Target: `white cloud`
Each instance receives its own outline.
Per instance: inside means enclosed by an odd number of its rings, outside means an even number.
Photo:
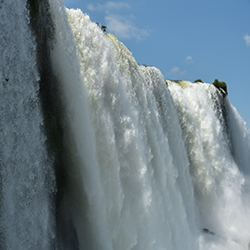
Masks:
[[[108,9],[117,9],[115,10],[122,9],[128,9],[130,8],[129,4],[120,2],[114,3],[116,2],[106,2],[105,4],[105,8]]]
[[[135,39],[140,40],[149,35],[149,31],[145,29],[141,29],[137,28],[130,18],[122,16],[116,15],[110,15],[105,17],[106,24],[108,28],[109,31],[119,38],[126,39],[137,38]]]
[[[92,4],[88,4],[87,7],[90,11],[95,11],[96,7]]]
[[[180,71],[179,67],[175,66],[170,70],[169,74],[170,73],[179,73]]]
[[[132,20],[136,20],[135,19],[133,15],[127,15],[121,14],[124,10],[128,10],[130,9],[130,5],[124,2],[117,2],[109,1],[103,4],[97,3],[99,4],[88,4],[87,8],[91,11],[100,11],[105,13],[105,20],[107,28],[107,31],[113,33],[119,39],[129,39],[134,38],[138,41],[143,39],[144,38],[149,35],[149,31],[146,29],[142,29],[138,28]]]
[[[185,61],[187,63],[193,63],[193,61],[192,56],[186,56]]]
[[[249,45],[250,47],[250,36],[247,34],[243,37],[248,47]]]
[[[175,76],[180,75],[186,74],[185,73],[185,71],[181,71],[179,67],[175,66],[166,74],[169,75],[177,75]]]
[[[104,4],[99,4],[99,3],[95,5],[93,4],[88,4],[87,7],[90,11],[103,11],[108,12],[112,10],[128,9],[130,8],[129,4],[121,2],[115,2],[109,1],[111,2],[107,2]]]

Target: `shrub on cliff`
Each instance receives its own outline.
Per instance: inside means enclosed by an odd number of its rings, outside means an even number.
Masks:
[[[221,81],[220,81],[217,79],[215,79],[215,82],[214,80],[213,85],[221,91],[224,96],[226,96],[228,94],[227,90],[227,86],[225,82]]]
[[[198,83],[199,82],[203,83],[204,82],[200,79],[198,79],[194,81],[194,83]]]

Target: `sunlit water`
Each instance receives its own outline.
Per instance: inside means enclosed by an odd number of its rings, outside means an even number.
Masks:
[[[139,66],[128,49],[111,34],[104,34],[98,26],[79,10],[67,10],[61,1],[50,0],[50,12],[54,25],[54,40],[51,52],[52,69],[57,80],[63,108],[62,121],[64,125],[63,141],[66,152],[65,170],[67,183],[61,203],[72,221],[77,238],[79,249],[108,250],[129,249],[148,250],[247,250],[250,239],[250,192],[249,188],[250,160],[249,134],[245,124],[227,97],[223,96],[212,84],[183,82],[179,84],[173,81],[165,81],[160,71],[153,67]],[[15,30],[15,20],[7,24],[7,14],[0,21],[1,28],[5,30],[6,36],[1,35],[1,49],[5,42],[16,44],[16,36],[22,34],[17,46],[5,45],[6,49],[0,50],[7,63],[0,63],[1,91],[1,129],[4,133],[1,148],[1,243],[4,249],[53,249],[52,241],[60,241],[56,236],[54,204],[50,198],[55,186],[53,179],[55,175],[47,153],[45,143],[46,137],[41,128],[43,123],[42,114],[37,93],[39,74],[36,68],[35,43],[28,26],[27,11],[24,4],[20,0],[20,5],[5,11],[10,5],[0,3],[0,13],[15,13],[20,16],[19,30]],[[72,246],[58,242],[57,249],[77,249]],[[6,60],[11,53],[19,55],[17,60]],[[44,181],[49,174],[52,183]],[[31,98],[35,104],[27,103]]]

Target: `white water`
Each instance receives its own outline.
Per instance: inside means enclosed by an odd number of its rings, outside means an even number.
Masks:
[[[78,235],[81,250],[86,248],[97,249],[236,249],[245,249],[249,240],[249,227],[247,221],[249,221],[248,204],[243,204],[244,200],[243,193],[245,180],[244,176],[239,170],[229,148],[229,140],[216,113],[216,108],[212,98],[216,89],[209,85],[191,87],[184,91],[176,86],[169,87],[175,101],[173,102],[159,69],[139,67],[128,49],[111,34],[106,35],[79,10],[68,10],[67,14],[74,38],[79,66],[81,83],[77,83],[82,92],[80,99],[86,98],[89,116],[89,121],[82,126],[88,135],[88,148],[92,153],[89,158],[93,163],[89,165],[84,163],[84,172],[82,179],[89,205],[89,226],[92,230],[91,237],[87,239],[80,233],[84,226],[79,226]],[[59,28],[61,37],[57,39],[66,42],[55,55],[62,54],[68,47],[75,47],[69,37],[70,46],[63,36],[71,34],[65,24]],[[65,68],[69,73],[77,67],[70,62],[59,75],[65,79]],[[85,211],[72,212],[77,225]],[[82,128],[79,122],[79,130],[71,129],[76,135],[76,143],[83,143],[78,134]],[[216,233],[214,237],[201,231],[204,227]],[[76,146],[77,156],[84,154],[84,149]],[[69,80],[65,84],[70,84],[70,88],[74,88],[74,80]],[[248,161],[244,161],[242,168],[249,169]],[[59,60],[55,57],[55,61],[64,64],[65,60]],[[82,115],[80,110],[75,110],[78,116]],[[81,161],[76,168],[82,169]],[[237,118],[234,123],[243,123]],[[249,152],[246,148],[245,158]],[[227,109],[232,109],[228,103]],[[243,133],[247,133],[245,126]]]
[[[53,70],[58,82],[64,110],[63,114],[65,157],[66,161],[67,187],[63,199],[64,209],[68,209],[75,228],[80,250],[123,250],[127,249],[147,250],[187,250],[247,250],[250,239],[250,191],[249,187],[250,157],[249,134],[243,121],[226,96],[224,100],[211,84],[195,84],[184,82],[181,87],[174,82],[168,81],[168,88],[160,71],[153,67],[144,67],[137,64],[130,51],[111,34],[105,34],[79,10],[65,10],[62,0],[50,0],[50,10],[55,30],[53,48],[51,55]],[[11,86],[11,93],[2,97],[1,102],[4,120],[1,124],[5,136],[4,155],[2,162],[8,167],[8,159],[16,159],[14,170],[9,167],[2,168],[1,205],[2,210],[1,221],[3,249],[52,249],[51,241],[54,237],[53,212],[47,208],[54,205],[48,198],[53,187],[44,186],[44,178],[51,170],[44,143],[45,138],[41,130],[42,118],[36,93],[29,84],[22,92],[20,88],[20,82],[38,83],[39,78],[36,70],[34,52],[36,48],[28,29],[26,17],[21,10],[26,11],[24,5],[20,3],[20,9],[13,7],[23,21],[19,21],[20,33],[27,35],[13,53],[13,46],[8,47],[7,55],[20,51],[20,58],[27,63],[18,63],[17,70],[11,65],[0,64],[1,94],[6,84],[7,73],[11,71],[18,84]],[[22,107],[22,103],[29,99],[30,94],[37,104],[36,109],[19,109],[13,124],[13,113],[8,113],[5,104],[10,103],[11,107]],[[10,34],[5,40],[16,42],[13,29],[14,23],[9,22],[10,26],[5,28],[6,34]],[[13,134],[23,135],[26,144],[13,142],[13,147],[6,144],[14,140]],[[59,243],[57,249],[71,249],[70,246],[66,247]],[[23,154],[28,157],[24,165],[18,163],[24,158]],[[14,232],[27,232],[23,238]],[[10,99],[15,92],[21,95]],[[0,21],[2,29],[7,21]],[[15,195],[14,190],[20,190],[20,195]],[[32,124],[33,131],[26,124]],[[0,44],[6,41],[1,37]],[[20,75],[19,71],[29,74]],[[15,157],[9,157],[11,151]],[[51,216],[52,223],[47,222]]]
[[[50,249],[51,243],[55,237],[54,222],[54,217],[52,213],[54,206],[50,198],[55,186],[55,177],[52,167],[52,163],[48,156],[45,145],[46,139],[43,133],[43,121],[40,101],[38,97],[39,85],[38,87],[39,76],[36,64],[36,47],[35,40],[28,25],[29,21],[28,14],[26,7],[26,1],[20,0],[17,1],[10,0],[0,2],[0,115],[0,188],[1,192],[0,197],[0,248],[5,250],[14,249]]]

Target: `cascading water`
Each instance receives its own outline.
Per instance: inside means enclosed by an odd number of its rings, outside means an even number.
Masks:
[[[176,84],[169,82],[171,92],[176,104],[178,110],[180,122],[183,129],[183,138],[189,155],[190,167],[190,171],[193,179],[196,201],[199,208],[199,212],[201,220],[201,227],[208,228],[218,236],[222,236],[214,247],[212,242],[204,243],[202,238],[201,247],[207,249],[241,249],[240,243],[246,247],[249,240],[249,195],[245,191],[249,191],[248,182],[249,175],[243,176],[249,168],[249,161],[247,160],[249,149],[248,133],[245,126],[243,126],[243,122],[229,102],[227,97],[223,98],[212,84],[193,84],[186,82],[182,82],[182,88]],[[234,156],[239,154],[240,147],[236,148],[237,141],[235,132],[230,127],[241,127],[238,135],[240,140],[245,137],[244,149],[242,153],[244,158],[241,162],[242,166],[236,164],[239,159]],[[232,149],[238,152],[232,153]]]
[[[53,161],[49,156],[46,147],[46,139],[43,129],[43,119],[40,100],[38,95],[39,89],[39,73],[37,69],[36,52],[36,44],[29,25],[29,13],[26,7],[26,1],[21,0],[19,1],[9,0],[0,2],[0,114],[0,129],[1,133],[0,150],[1,181],[0,188],[1,192],[0,215],[0,249],[50,249],[55,238],[54,217],[52,213],[54,206],[51,198],[55,188],[55,178],[54,171],[52,167]]]
[[[2,133],[1,148],[1,232],[0,243],[1,249],[68,249],[107,250],[128,249],[177,250],[188,249],[192,250],[247,249],[250,238],[250,191],[249,187],[250,159],[249,134],[243,121],[229,101],[211,84],[195,84],[184,81],[179,82],[167,81],[167,85],[160,71],[153,67],[139,66],[128,49],[111,34],[104,34],[98,26],[79,10],[66,10],[61,0],[49,0],[48,14],[43,13],[42,25],[46,27],[46,15],[50,17],[53,33],[49,41],[42,44],[50,59],[46,65],[42,63],[41,54],[36,55],[36,41],[30,26],[25,1],[15,3],[0,2],[1,21],[0,54],[3,59],[0,63],[1,93],[1,129]],[[54,84],[61,108],[47,115],[49,107],[44,104],[44,99],[54,107],[53,101],[48,89],[39,95],[39,82]],[[46,142],[52,140],[56,129],[54,121],[56,115],[60,130],[60,140],[53,141],[53,150],[61,153],[51,154]],[[47,78],[43,72],[45,65],[51,77]],[[10,14],[20,21],[9,20]],[[39,15],[39,1],[35,1]],[[40,33],[35,29],[36,40]]]

